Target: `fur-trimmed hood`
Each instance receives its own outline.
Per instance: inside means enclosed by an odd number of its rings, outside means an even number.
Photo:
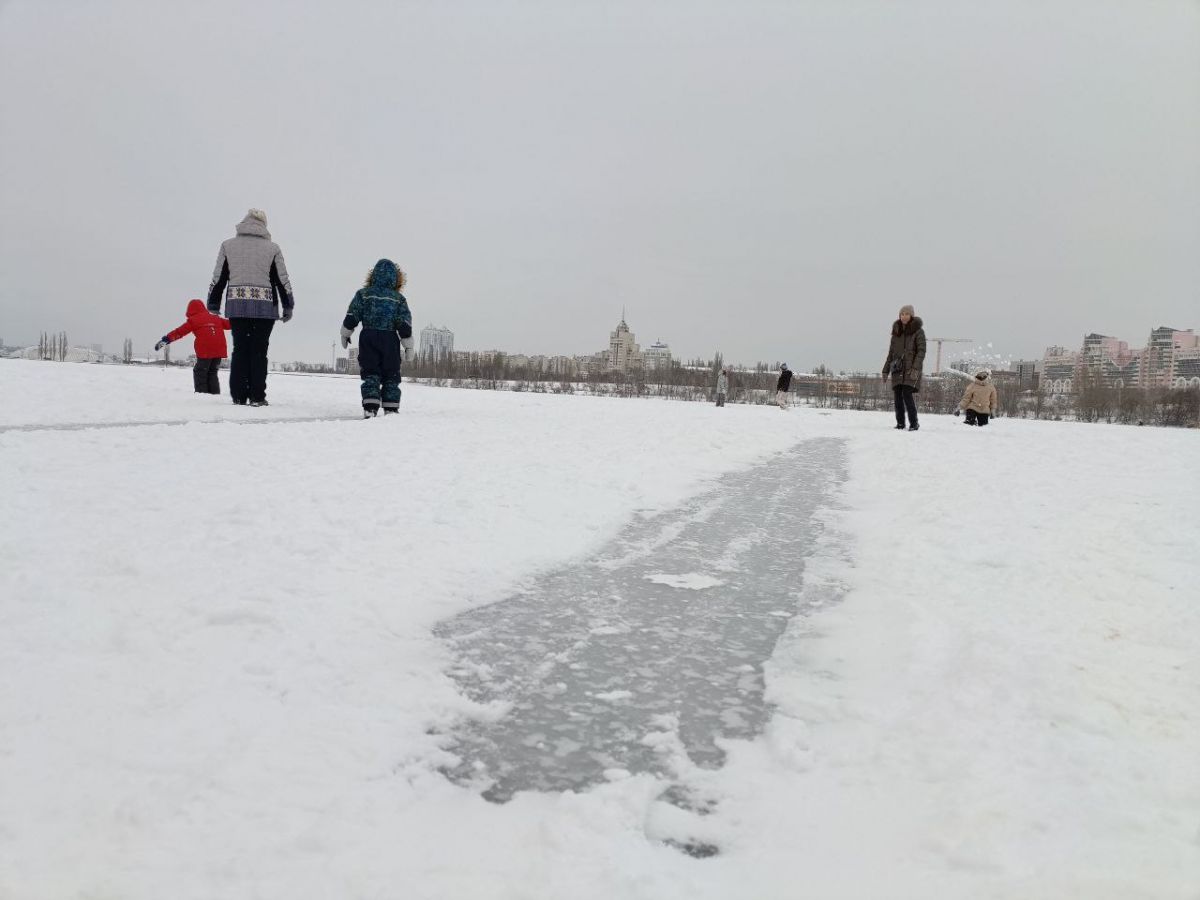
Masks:
[[[897,318],[892,327],[892,336],[898,336],[902,334],[912,335],[923,328],[923,321],[921,317],[917,316],[913,316],[910,320],[907,326],[902,325],[901,320]]]
[[[387,258],[379,260],[367,274],[364,284],[364,288],[401,291],[406,283],[406,274],[393,262]]]
[[[405,298],[399,289],[405,282],[404,274],[390,259],[380,259],[368,273],[364,286],[357,291],[351,302],[343,323],[344,333],[349,333],[361,323],[364,329],[399,332],[401,340],[411,338],[411,312]]]

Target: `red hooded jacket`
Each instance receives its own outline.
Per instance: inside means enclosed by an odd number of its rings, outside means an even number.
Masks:
[[[191,333],[195,334],[195,354],[198,359],[226,358],[228,353],[224,332],[232,327],[229,320],[208,311],[204,302],[198,299],[194,299],[189,302],[187,309],[187,322],[166,335],[168,341],[173,342]]]

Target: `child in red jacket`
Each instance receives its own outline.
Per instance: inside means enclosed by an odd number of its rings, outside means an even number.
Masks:
[[[221,394],[218,374],[221,362],[228,354],[224,331],[230,330],[231,324],[229,320],[208,311],[204,302],[198,299],[192,299],[187,306],[187,322],[161,338],[155,346],[156,351],[190,333],[194,333],[196,362],[194,368],[194,388],[196,393]]]

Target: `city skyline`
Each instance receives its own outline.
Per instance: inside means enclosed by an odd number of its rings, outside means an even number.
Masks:
[[[1157,348],[1160,360],[1153,368],[1160,375],[1174,366],[1176,337],[1181,337],[1181,357],[1189,367],[1194,357],[1197,371],[1186,376],[1194,380],[1200,377],[1200,337],[1194,327],[1178,328],[1168,325],[1152,326],[1144,347],[1136,350],[1123,338],[1094,331],[1079,332],[1079,350],[1057,343],[1042,343],[1042,351],[1023,359],[979,342],[957,353],[946,351],[942,368],[958,366],[999,368],[992,361],[1013,372],[1023,365],[1036,365],[1039,375],[1049,366],[1052,380],[1070,380],[1082,366],[1106,367],[1106,378],[1133,382],[1146,379],[1145,352]],[[455,331],[445,326],[426,325],[420,332],[419,354],[446,352],[463,359],[499,354],[512,359],[542,361],[561,369],[568,359],[581,371],[629,371],[644,366],[646,356],[658,356],[651,368],[657,368],[674,360],[709,360],[712,354],[678,355],[671,352],[669,344],[659,339],[643,351],[623,313],[617,327],[609,332],[609,344],[605,349],[586,353],[533,353],[493,345],[483,348],[455,348]],[[70,349],[88,354],[87,358],[118,355],[104,352],[104,345],[83,339],[69,341]],[[856,375],[874,373],[874,368],[855,369],[834,363],[814,362],[809,365],[798,364],[797,372],[824,366],[830,371]],[[776,360],[737,360],[723,356],[725,364],[746,370],[762,364],[772,365]],[[0,336],[0,349],[36,351],[38,341],[7,345]],[[330,360],[285,359],[272,352],[272,362],[321,365]],[[138,347],[135,340],[133,353],[153,360],[155,352]],[[334,354],[335,368],[346,365],[347,353]],[[926,370],[933,372],[933,349],[926,358]],[[1170,354],[1171,362],[1163,362],[1164,354]],[[1200,386],[1199,381],[1188,386]]]

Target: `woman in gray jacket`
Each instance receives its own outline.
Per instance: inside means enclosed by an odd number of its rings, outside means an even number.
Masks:
[[[223,242],[219,251],[207,300],[207,309],[219,315],[223,298],[225,303],[225,315],[230,321],[234,344],[230,369],[230,391],[234,403],[240,405],[265,406],[269,339],[276,320],[289,321],[293,315],[294,299],[282,252],[271,239],[265,212],[252,208],[237,226],[235,236]]]

